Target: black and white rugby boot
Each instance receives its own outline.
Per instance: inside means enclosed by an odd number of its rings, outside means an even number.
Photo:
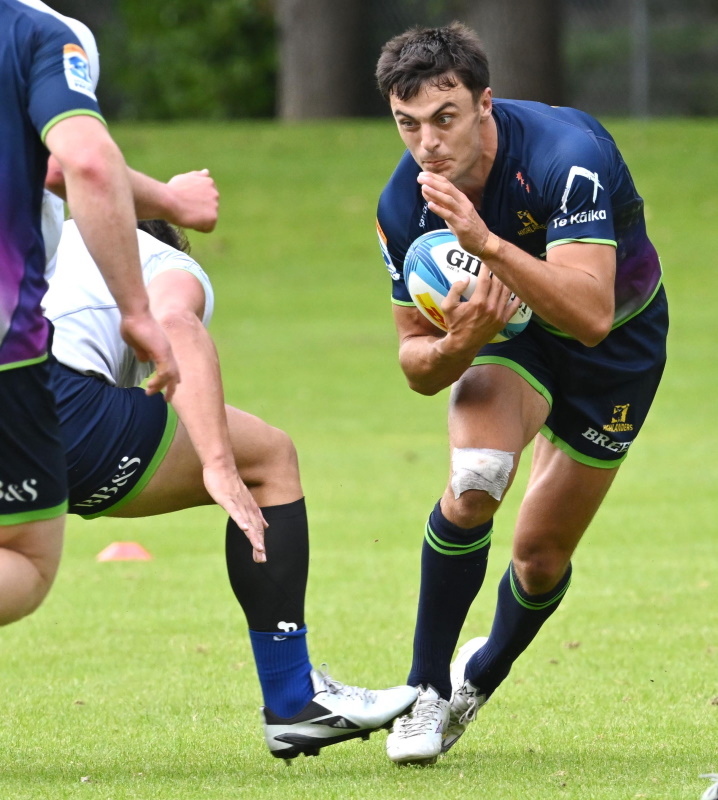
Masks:
[[[290,719],[280,718],[265,706],[261,710],[263,718],[265,739],[272,755],[277,758],[292,759],[300,755],[317,756],[321,748],[358,737],[368,739],[371,733],[381,728],[390,728],[395,718],[403,714],[416,700],[418,690],[407,685],[380,690],[372,690],[346,685],[332,678],[323,670],[312,670],[311,677],[315,693],[313,698],[304,709]]]

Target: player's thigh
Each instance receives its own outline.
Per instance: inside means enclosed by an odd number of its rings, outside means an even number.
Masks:
[[[283,432],[253,415],[230,406],[225,406],[231,445],[236,466],[242,480],[252,491],[259,505],[274,505],[293,501],[301,497],[295,451],[290,438]],[[202,465],[185,426],[178,420],[173,439],[163,459],[142,491],[121,507],[110,512],[107,516],[138,517],[159,514],[214,503],[204,484]]]
[[[452,388],[449,410],[449,441],[451,448],[487,448],[515,453],[517,457],[541,428],[549,412],[548,402],[519,374],[506,366],[494,364],[486,364],[470,368]]]
[[[604,499],[618,471],[618,466],[601,468],[576,461],[541,435],[536,438],[528,485],[519,512],[514,537],[513,552],[516,563],[553,559],[567,563]]]
[[[66,514],[48,519],[38,519],[13,525],[0,525],[0,550],[11,551],[30,563],[26,566],[37,572],[48,590],[57,572],[62,554]],[[25,568],[20,561],[14,561],[16,572]],[[13,577],[21,578],[24,576],[17,574]]]
[[[523,378],[509,367],[491,364],[473,367],[453,386],[449,412],[450,476],[442,501],[442,510],[451,521],[463,527],[472,527],[487,521],[496,511],[515,477],[522,451],[541,427],[549,411],[548,401]]]
[[[245,484],[252,489],[260,505],[277,504],[294,501],[301,496],[301,492],[297,454],[293,441],[287,433],[258,417],[240,409],[228,406],[226,410],[231,442],[238,470]],[[269,492],[272,497],[263,497]]]

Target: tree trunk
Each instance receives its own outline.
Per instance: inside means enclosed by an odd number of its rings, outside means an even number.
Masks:
[[[493,94],[498,97],[535,100],[559,106],[563,101],[563,89],[561,75],[561,17],[559,0],[535,0],[529,3],[518,0],[469,0],[466,4],[465,22],[479,34],[489,57]]]
[[[361,0],[277,0],[276,6],[279,31],[279,60],[278,117],[289,120],[350,116],[361,113],[362,100],[366,96],[368,79],[360,73],[363,13]]]

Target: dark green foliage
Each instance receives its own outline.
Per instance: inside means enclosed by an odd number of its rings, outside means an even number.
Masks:
[[[153,119],[189,118],[219,119],[272,116],[275,108],[276,57],[274,17],[270,0],[214,0],[209,3],[181,0],[165,5],[138,0],[120,0],[118,7],[119,20],[115,26],[96,32],[101,53],[103,78],[100,87],[100,98],[107,113],[114,117]]]

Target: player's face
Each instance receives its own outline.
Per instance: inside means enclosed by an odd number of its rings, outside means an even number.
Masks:
[[[493,159],[490,146],[485,134],[486,123],[491,119],[491,90],[486,88],[476,104],[469,89],[459,83],[455,88],[441,89],[428,84],[413,98],[402,101],[392,94],[390,104],[401,138],[422,170],[443,175],[457,186],[471,179],[483,182]]]

